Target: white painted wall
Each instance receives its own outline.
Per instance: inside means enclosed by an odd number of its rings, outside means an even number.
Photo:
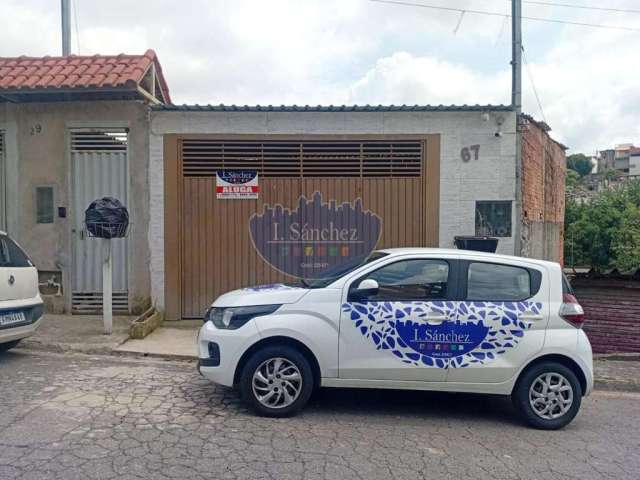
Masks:
[[[631,176],[639,176],[640,174],[640,154],[634,154],[629,156],[629,171],[628,175]]]
[[[150,198],[150,225],[149,230],[151,285],[151,297],[158,308],[164,308],[164,232],[163,135],[172,133],[261,134],[441,134],[440,229],[440,247],[452,247],[454,235],[475,235],[475,200],[514,200],[513,231],[517,221],[515,206],[516,176],[515,157],[515,114],[511,112],[491,112],[488,116],[476,111],[459,112],[203,112],[151,111],[149,174]],[[460,154],[462,147],[480,144],[479,159],[463,163]],[[498,252],[514,254],[514,238],[500,238]],[[502,136],[496,136],[499,121],[502,125]]]

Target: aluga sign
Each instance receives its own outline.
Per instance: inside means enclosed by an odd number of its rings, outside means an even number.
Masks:
[[[259,194],[258,175],[257,171],[231,170],[219,170],[216,174],[216,193],[217,199],[257,199]]]
[[[198,338],[199,370],[204,376],[220,384],[238,387],[247,403],[262,415],[281,416],[291,414],[303,407],[316,387],[349,387],[418,389],[510,395],[523,418],[536,428],[557,429],[569,423],[578,412],[583,397],[589,394],[594,383],[590,343],[581,328],[585,317],[557,263],[471,251],[435,249],[390,249],[376,251],[332,268],[328,277],[301,279],[298,283],[265,285],[228,292],[216,299],[208,310]]]

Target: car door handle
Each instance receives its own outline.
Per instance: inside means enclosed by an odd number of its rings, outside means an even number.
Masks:
[[[518,316],[519,319],[521,320],[534,321],[538,321],[543,319],[543,315],[536,314],[530,313],[526,313]]]
[[[447,317],[444,315],[432,315],[426,317],[426,322],[431,325],[439,325],[443,323],[446,319]]]

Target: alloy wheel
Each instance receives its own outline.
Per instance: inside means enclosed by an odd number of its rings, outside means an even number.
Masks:
[[[558,373],[547,372],[540,375],[533,381],[529,390],[529,399],[530,405],[536,415],[546,420],[552,420],[561,417],[567,413],[573,404],[573,389],[570,382],[562,375]]]
[[[253,392],[257,400],[264,406],[270,408],[284,408],[294,403],[299,396],[302,390],[302,376],[299,369],[295,364],[286,358],[276,357],[267,360],[261,363],[255,371],[252,380],[252,386]]]

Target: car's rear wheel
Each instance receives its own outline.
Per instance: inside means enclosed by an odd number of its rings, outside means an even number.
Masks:
[[[512,395],[514,404],[521,414],[525,421],[535,428],[550,430],[562,428],[571,422],[578,412],[581,404],[582,392],[578,378],[572,370],[561,364],[553,362],[546,362],[534,366],[525,371],[518,383]]]
[[[267,416],[280,417],[292,415],[304,407],[312,393],[314,381],[312,368],[306,358],[298,350],[286,345],[272,345],[257,351],[250,357],[244,366],[240,380],[240,391],[243,398],[257,413]]]
[[[19,344],[20,340],[16,340],[4,343],[0,343],[0,353],[5,352],[13,348]]]

